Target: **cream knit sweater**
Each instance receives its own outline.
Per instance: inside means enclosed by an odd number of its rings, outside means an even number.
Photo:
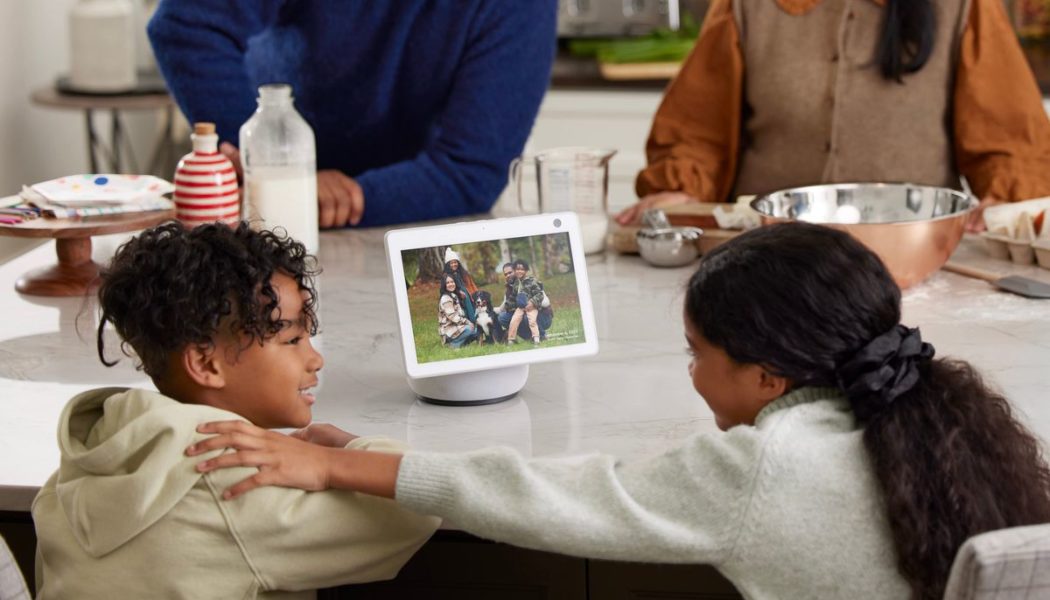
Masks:
[[[906,598],[910,591],[894,565],[896,558],[878,485],[873,476],[861,434],[845,399],[835,390],[810,388],[794,391],[771,403],[757,416],[755,426],[738,426],[725,433],[695,435],[681,446],[650,459],[627,464],[605,455],[526,460],[510,449],[494,448],[463,454],[409,452],[403,460],[397,485],[398,502],[419,512],[439,515],[480,536],[536,549],[611,560],[712,564],[750,598]]]

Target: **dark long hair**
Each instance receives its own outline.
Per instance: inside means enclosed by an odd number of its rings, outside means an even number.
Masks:
[[[443,273],[441,277],[441,282],[438,290],[439,294],[439,302],[442,297],[449,294],[458,305],[460,301],[458,294],[460,292],[465,292],[461,286],[460,282],[450,273]],[[456,285],[455,290],[451,293],[447,291],[446,284],[448,279],[451,279]]]
[[[886,0],[884,8],[884,20],[876,50],[879,67],[884,78],[902,82],[902,75],[916,72],[923,67],[931,55],[934,44],[936,21],[932,0]]]
[[[884,495],[899,571],[910,585],[915,598],[941,598],[955,553],[968,537],[991,530],[1050,521],[1050,470],[1044,462],[1037,439],[1015,420],[1005,398],[985,385],[977,372],[964,361],[931,358],[933,349],[919,340],[919,334],[900,325],[900,291],[878,257],[842,231],[795,222],[764,227],[742,235],[707,254],[688,284],[685,313],[700,333],[740,364],[759,364],[792,382],[792,386],[829,386],[843,389],[864,432],[863,438]]]
[[[462,260],[457,258],[458,268],[454,271],[450,265],[450,261],[445,262],[443,268],[443,273],[453,277],[457,284],[458,289],[465,291],[469,296],[478,289],[475,281],[469,271],[466,267]]]

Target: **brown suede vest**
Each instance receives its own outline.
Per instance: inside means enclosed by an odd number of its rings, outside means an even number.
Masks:
[[[741,160],[736,183],[736,194],[752,194],[817,183],[877,181],[905,182],[960,188],[960,179],[953,156],[951,105],[958,48],[969,10],[969,0],[932,0],[936,13],[935,47],[921,71],[903,77],[903,84],[883,78],[875,61],[877,43],[883,20],[883,8],[871,0],[824,0],[803,15],[791,16],[773,0],[735,0],[734,9],[745,62]]]

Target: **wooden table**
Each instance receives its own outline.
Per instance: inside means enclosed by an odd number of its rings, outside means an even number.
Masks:
[[[0,235],[29,238],[54,238],[56,242],[57,264],[32,269],[16,280],[15,289],[22,294],[46,296],[82,296],[96,286],[99,267],[92,259],[92,236],[132,231],[149,227],[174,218],[174,210],[164,211],[153,211],[74,219],[39,218],[14,225],[0,224]]]

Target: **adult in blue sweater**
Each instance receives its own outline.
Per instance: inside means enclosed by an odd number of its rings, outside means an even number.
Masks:
[[[163,0],[147,28],[160,68],[179,106],[191,121],[215,121],[225,151],[235,156],[239,127],[255,111],[257,85],[284,81],[292,85],[298,109],[313,127],[317,141],[319,221],[321,227],[371,226],[484,212],[491,208],[505,184],[508,163],[522,151],[547,86],[556,45],[556,0]]]

